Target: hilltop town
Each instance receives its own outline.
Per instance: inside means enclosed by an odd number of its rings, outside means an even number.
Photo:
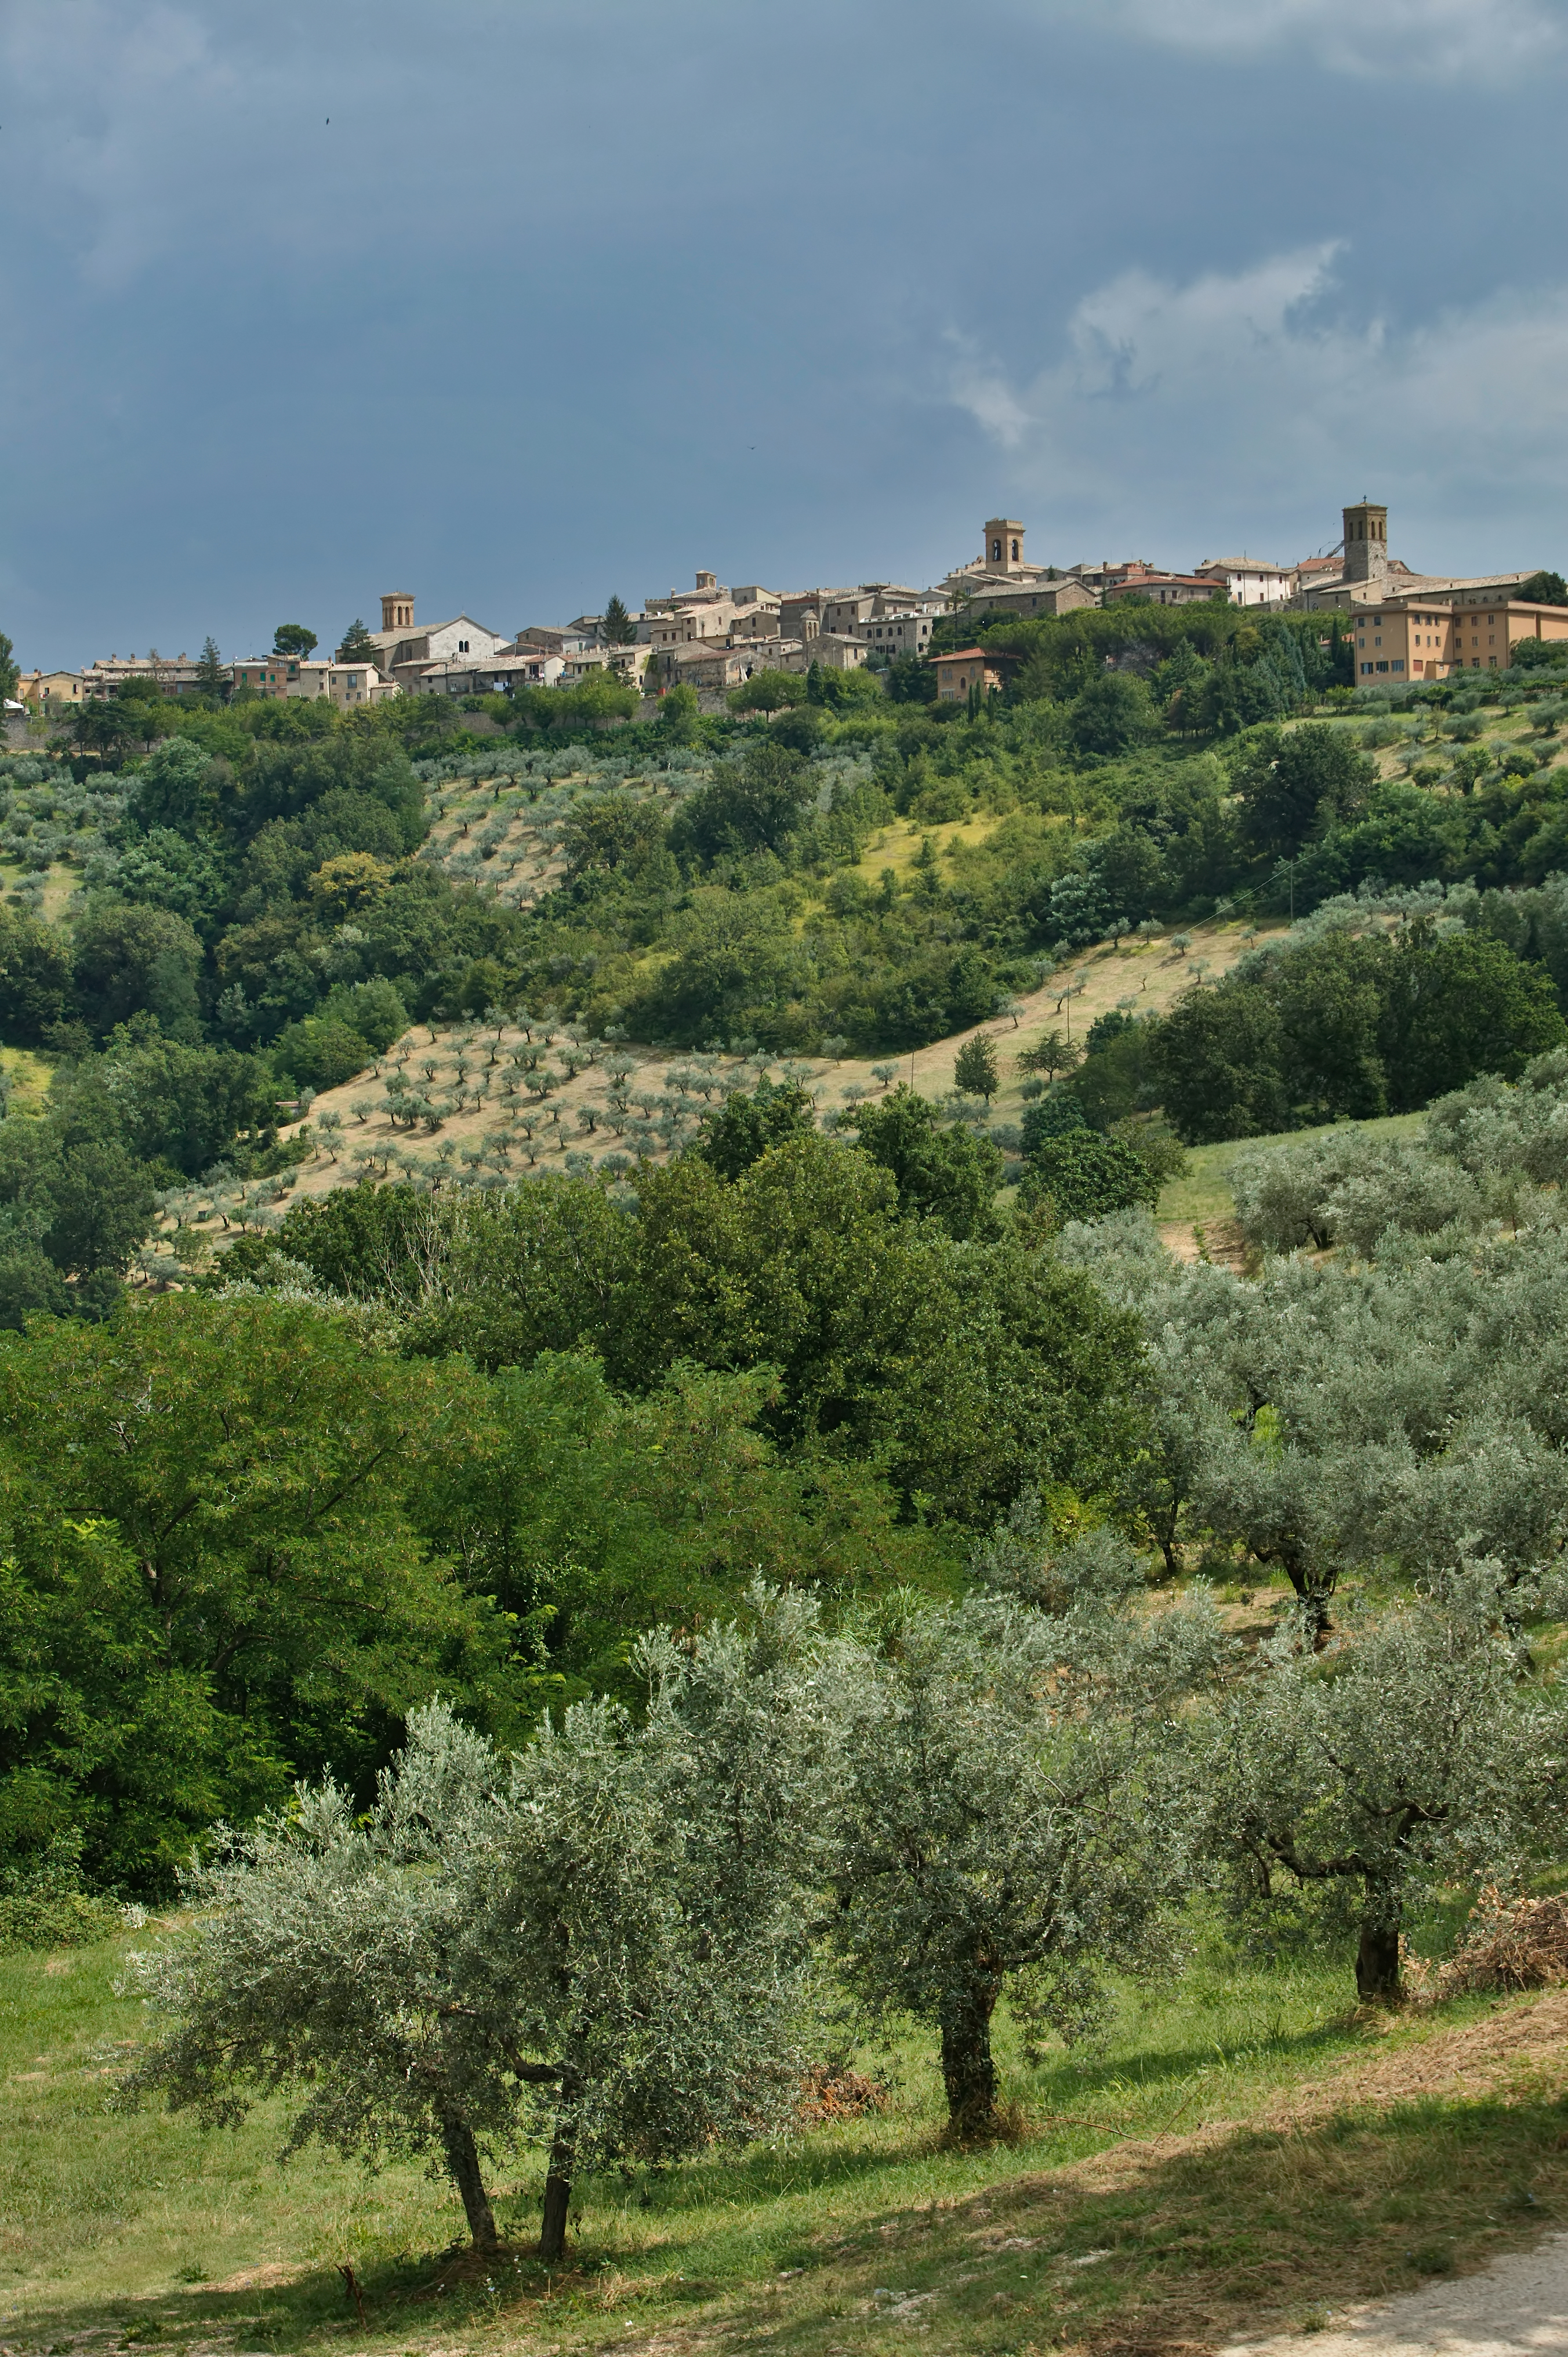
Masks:
[[[36,667],[20,674],[15,700],[54,720],[139,678],[177,697],[218,694],[324,700],[341,711],[373,705],[394,694],[472,697],[540,687],[572,688],[599,675],[654,697],[686,684],[713,710],[760,671],[880,670],[940,651],[939,696],[963,696],[970,682],[960,667],[972,655],[940,627],[957,617],[979,633],[997,622],[1133,603],[1175,608],[1216,601],[1260,611],[1338,610],[1371,629],[1357,677],[1445,678],[1455,667],[1498,668],[1514,637],[1540,633],[1527,589],[1537,567],[1483,576],[1420,575],[1389,553],[1387,508],[1362,500],[1344,510],[1342,537],[1332,552],[1283,565],[1244,557],[1206,558],[1187,573],[1162,570],[1144,559],[1037,565],[1025,555],[1026,525],[1015,519],[986,520],[981,553],[923,590],[884,580],[781,593],[756,584],[729,587],[702,570],[692,587],[559,623],[528,625],[509,637],[463,612],[437,623],[417,623],[413,593],[383,593],[379,630],[356,621],[332,656],[317,658],[315,634],[295,624],[272,651],[225,662],[210,645],[205,657],[110,653],[76,671]],[[1484,615],[1484,634],[1466,627]]]

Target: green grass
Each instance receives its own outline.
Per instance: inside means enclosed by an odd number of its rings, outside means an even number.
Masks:
[[[1016,2140],[1006,2147],[948,2150],[929,2039],[914,2034],[889,2055],[895,2095],[886,2114],[658,2174],[608,2175],[582,2188],[567,2268],[550,2278],[529,2255],[542,2184],[536,2155],[497,2164],[498,2211],[514,2248],[486,2279],[453,2252],[461,2214],[442,2186],[404,2166],[373,2176],[316,2154],[279,2167],[280,2114],[207,2136],[181,2119],[111,2109],[113,2079],[138,2036],[137,2008],[113,1989],[127,1940],[94,1949],[0,1962],[0,2337],[21,2353],[155,2341],[295,2352],[599,2347],[628,2330],[733,2348],[764,2333],[801,2357],[902,2345],[890,2326],[933,2322],[950,2344],[983,2351],[1207,2332],[1206,2318],[1302,2316],[1479,2256],[1568,2207],[1567,2119],[1552,2083],[1531,2086],[1511,2106],[1485,2093],[1462,2105],[1424,2095],[1391,2112],[1337,2115],[1294,2131],[1245,2125],[1275,2097],[1347,2062],[1407,2050],[1415,2071],[1427,2040],[1486,2004],[1386,2028],[1353,2016],[1344,1960],[1270,1969],[1213,1955],[1160,1994],[1126,1997],[1104,2051],[1028,2064],[1003,2040],[1007,2093],[1019,2111]],[[361,2327],[337,2268],[354,2267],[367,2305]]]
[[[1189,1149],[1186,1174],[1166,1183],[1159,1199],[1156,1216],[1161,1222],[1196,1223],[1230,1221],[1235,1218],[1235,1205],[1227,1173],[1237,1154],[1262,1148],[1298,1145],[1329,1135],[1332,1125],[1266,1136],[1220,1142]],[[1358,1125],[1376,1137],[1411,1135],[1426,1119],[1423,1112],[1374,1118]]]
[[[9,1111],[37,1116],[43,1112],[53,1075],[53,1066],[44,1058],[31,1049],[0,1046],[0,1064],[10,1082]]]

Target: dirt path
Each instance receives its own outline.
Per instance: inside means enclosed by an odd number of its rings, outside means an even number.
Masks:
[[[1568,2234],[1554,2233],[1533,2250],[1503,2255],[1480,2273],[1455,2282],[1434,2284],[1401,2298],[1356,2309],[1326,2330],[1306,2336],[1291,2335],[1227,2344],[1221,2357],[1542,2357],[1542,2352],[1568,2352]]]

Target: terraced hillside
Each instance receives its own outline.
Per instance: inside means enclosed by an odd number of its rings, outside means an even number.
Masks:
[[[166,1231],[143,1258],[147,1274],[168,1275],[177,1228],[182,1251],[273,1224],[288,1202],[371,1178],[406,1178],[432,1186],[496,1183],[549,1169],[628,1171],[641,1160],[662,1161],[690,1143],[704,1113],[736,1090],[754,1088],[762,1077],[805,1086],[825,1127],[901,1080],[989,1129],[1005,1149],[1014,1144],[1024,1103],[1016,1056],[1051,1028],[1083,1033],[1096,1017],[1118,1007],[1157,1012],[1197,978],[1218,980],[1251,944],[1256,930],[1233,920],[1195,930],[1185,950],[1156,935],[1096,950],[1015,1002],[1010,1013],[898,1058],[781,1059],[727,1053],[660,1053],[586,1038],[542,1009],[537,1020],[415,1026],[360,1076],[315,1098],[284,1135],[309,1136],[311,1159],[274,1178],[238,1186],[223,1177],[166,1198]],[[952,1067],[964,1041],[984,1031],[994,1039],[1003,1083],[991,1106],[956,1097]]]

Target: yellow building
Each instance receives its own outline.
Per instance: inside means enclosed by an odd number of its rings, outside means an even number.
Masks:
[[[934,657],[933,665],[937,674],[939,700],[966,700],[972,687],[988,691],[1000,690],[1004,682],[995,656],[973,647]]]
[[[23,701],[41,708],[47,705],[74,706],[82,703],[84,694],[82,679],[80,673],[59,671],[46,674],[36,669],[31,674],[24,674],[19,681],[18,696]]]
[[[1467,592],[1462,597],[1434,599],[1416,591],[1354,613],[1355,675],[1359,687],[1448,677],[1460,670],[1494,671],[1509,667],[1511,647],[1524,638],[1568,640],[1568,608]]]

